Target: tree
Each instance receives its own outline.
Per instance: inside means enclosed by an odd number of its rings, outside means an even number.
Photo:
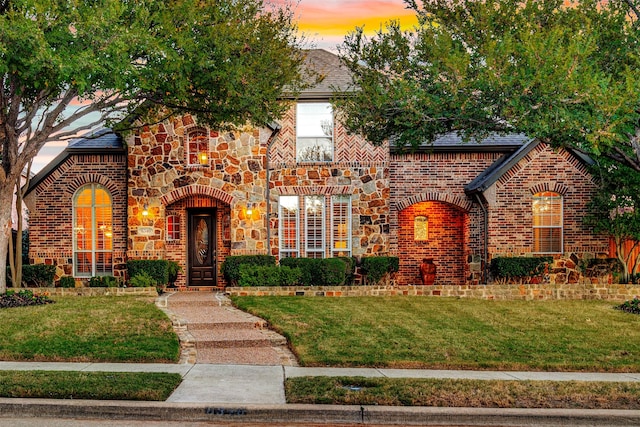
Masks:
[[[159,120],[160,116],[188,112],[196,113],[200,121],[214,127],[224,128],[236,124],[263,125],[277,118],[286,107],[279,99],[284,88],[294,91],[304,80],[300,67],[304,58],[290,8],[267,5],[261,0],[221,0],[217,1],[177,0],[166,1],[0,0],[0,193],[0,266],[5,265],[11,229],[11,199],[20,174],[47,141],[70,137],[99,123],[116,123],[122,118],[133,113],[142,121]],[[5,275],[0,273],[0,293],[6,289]]]
[[[640,243],[640,175],[628,167],[605,159],[600,159],[598,163],[593,166],[593,173],[597,178],[600,184],[600,189],[592,198],[589,204],[590,213],[585,219],[585,223],[593,228],[595,232],[609,234],[613,239],[616,249],[616,255],[623,267],[622,283],[628,283],[630,278],[637,274],[640,261],[640,256],[633,256]]]
[[[418,14],[419,25],[412,31],[402,32],[397,22],[392,22],[371,38],[365,37],[361,27],[350,34],[340,48],[340,57],[353,76],[354,92],[335,101],[344,123],[350,131],[362,134],[376,144],[389,139],[402,146],[416,146],[446,132],[457,131],[468,137],[481,137],[491,132],[520,132],[556,146],[567,146],[595,156],[605,156],[640,173],[640,26],[635,0],[617,1],[577,0],[424,0],[420,6],[416,0],[404,0]]]

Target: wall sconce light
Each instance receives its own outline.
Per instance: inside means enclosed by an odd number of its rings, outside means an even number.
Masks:
[[[148,209],[148,205],[145,203],[142,210],[141,214],[144,218],[148,217],[149,213]]]
[[[253,203],[249,203],[246,207],[241,208],[238,216],[240,220],[257,220],[260,218],[260,214],[259,210]]]
[[[200,165],[204,165],[208,164],[208,156],[206,152],[200,152],[198,155]]]

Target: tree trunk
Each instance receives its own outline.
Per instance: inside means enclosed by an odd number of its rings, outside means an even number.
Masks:
[[[616,249],[616,253],[618,260],[622,263],[623,272],[622,277],[620,281],[622,283],[629,283],[629,270],[628,266],[627,259],[624,253],[624,247],[625,239],[617,237],[615,239]]]
[[[6,272],[7,258],[9,246],[9,240],[12,238],[11,233],[11,219],[13,195],[14,186],[12,181],[9,186],[7,182],[3,183],[0,183],[0,294],[5,293],[6,291]]]

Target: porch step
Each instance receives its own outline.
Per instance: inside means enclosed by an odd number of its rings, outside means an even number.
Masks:
[[[253,322],[251,321],[231,321],[225,322],[221,321],[217,322],[202,322],[188,323],[188,328],[190,331],[203,330],[212,330],[235,329],[267,329],[267,322],[261,319],[258,321]]]
[[[260,331],[244,329],[224,329],[220,330],[189,330],[196,341],[196,349],[207,348],[235,348],[258,347],[286,346],[286,339],[278,334],[269,334],[268,331]]]

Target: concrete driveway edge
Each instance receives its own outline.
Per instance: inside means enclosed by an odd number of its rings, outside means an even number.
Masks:
[[[305,422],[330,425],[349,424],[362,424],[420,426],[436,425],[499,426],[587,426],[599,425],[618,426],[640,425],[640,411],[622,410],[531,409],[467,408],[404,407],[320,405],[233,405],[150,402],[35,399],[17,399],[1,398],[0,403],[0,418],[25,417],[73,418],[78,419],[140,420],[243,423],[252,422],[279,423]]]

